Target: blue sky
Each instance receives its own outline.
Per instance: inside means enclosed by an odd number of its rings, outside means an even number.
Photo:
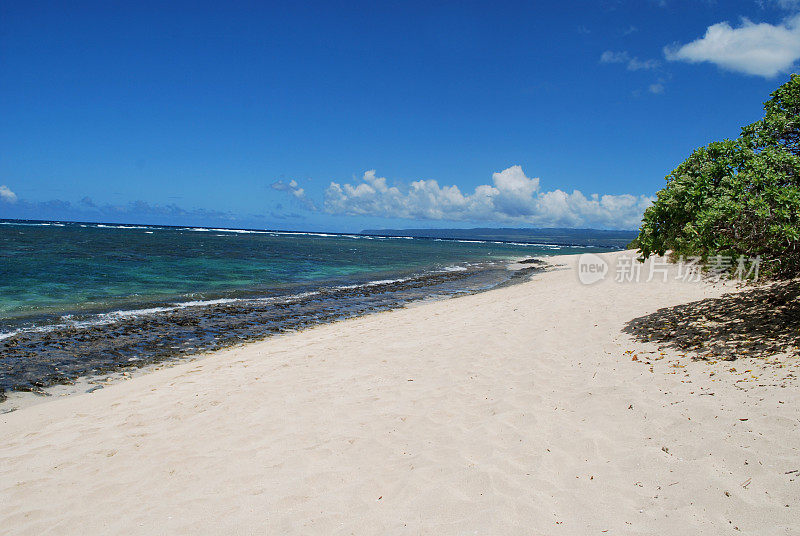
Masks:
[[[136,2],[127,7],[111,4],[18,2],[6,0],[0,8],[0,217],[11,217],[343,231],[380,227],[550,226],[632,228],[669,171],[699,145],[738,134],[739,127],[759,118],[769,93],[786,80],[800,57],[800,5],[793,0],[724,2],[695,0],[568,2],[392,2],[170,3]]]

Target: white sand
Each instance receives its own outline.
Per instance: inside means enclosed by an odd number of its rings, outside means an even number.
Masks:
[[[662,307],[722,294],[723,289],[683,282],[580,285],[572,268],[543,274],[522,285],[331,324],[214,354],[207,358],[158,371],[87,394],[59,398],[0,416],[0,534],[651,534],[800,534],[800,474],[785,472],[800,468],[800,403],[796,381],[784,378],[797,364],[767,370],[742,362],[711,365],[667,356],[649,366],[625,352],[653,350],[619,332],[626,321]]]

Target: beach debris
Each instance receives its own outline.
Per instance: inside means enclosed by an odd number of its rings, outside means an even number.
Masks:
[[[91,393],[97,390],[102,389],[105,387],[102,385],[96,385],[90,388],[85,391],[87,393]]]
[[[752,479],[753,478],[748,478],[747,480],[740,484],[741,486],[742,487],[746,489],[749,484],[751,483]]]

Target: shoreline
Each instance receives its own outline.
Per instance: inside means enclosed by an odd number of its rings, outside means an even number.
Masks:
[[[271,298],[252,298],[248,301],[274,303],[269,300],[295,299],[322,293],[350,290],[367,295],[372,288],[378,289],[376,293],[390,295],[397,292],[393,287],[402,287],[407,284],[414,285],[417,281],[429,283],[437,277],[444,282],[417,296],[401,297],[353,313],[343,310],[329,318],[311,320],[309,325],[301,321],[298,326],[279,326],[278,330],[261,328],[262,334],[256,333],[241,340],[205,348],[189,348],[189,353],[178,352],[156,357],[138,364],[143,358],[135,353],[112,365],[110,369],[93,374],[85,374],[32,389],[10,389],[0,393],[0,415],[49,401],[54,397],[72,396],[86,392],[92,392],[123,381],[182,363],[204,359],[215,353],[229,348],[244,347],[279,336],[301,332],[316,326],[421,304],[489,291],[499,288],[523,283],[537,274],[550,269],[550,265],[545,261],[539,260],[546,257],[524,257],[504,263],[504,269],[495,266],[492,271],[505,271],[509,273],[505,280],[493,282],[490,287],[475,286],[475,281],[483,274],[489,274],[491,270],[445,270],[426,272],[419,275],[389,280],[377,280],[350,286],[318,287],[316,291]],[[247,303],[248,299],[236,299],[230,307],[239,308]],[[132,319],[147,319],[151,314],[129,314]],[[185,305],[177,304],[170,309],[179,312]],[[463,288],[458,288],[458,280],[464,275]],[[301,320],[305,317],[301,312],[294,316]],[[115,321],[108,321],[109,329],[113,329]],[[444,288],[449,283],[455,284],[456,288]],[[186,326],[187,321],[180,321],[180,326]],[[212,300],[208,305],[215,305],[217,300]],[[159,308],[158,314],[167,313]],[[191,307],[199,311],[204,309],[197,307]],[[41,332],[49,335],[51,330]],[[98,329],[95,325],[88,329]]]
[[[730,293],[731,286],[677,281],[621,284],[608,279],[592,286],[579,285],[574,266],[577,256],[548,258],[566,265],[514,286],[344,320],[216,352],[86,394],[60,398],[0,416],[0,514],[9,534],[44,532],[130,534],[177,533],[427,534],[496,533],[519,534],[645,534],[730,533],[787,534],[797,529],[800,471],[800,410],[796,356],[776,365],[752,359],[714,363],[692,359],[674,349],[639,341],[622,332],[626,323],[666,308]],[[601,254],[610,263],[622,253]]]

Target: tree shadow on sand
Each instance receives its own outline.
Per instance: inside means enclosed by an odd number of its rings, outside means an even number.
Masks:
[[[663,309],[627,322],[622,331],[640,341],[657,343],[661,346],[687,352],[695,352],[698,359],[720,359],[733,360],[743,357],[765,358],[780,353],[789,352],[797,354],[800,346],[800,279],[755,288],[717,298],[711,298]]]

